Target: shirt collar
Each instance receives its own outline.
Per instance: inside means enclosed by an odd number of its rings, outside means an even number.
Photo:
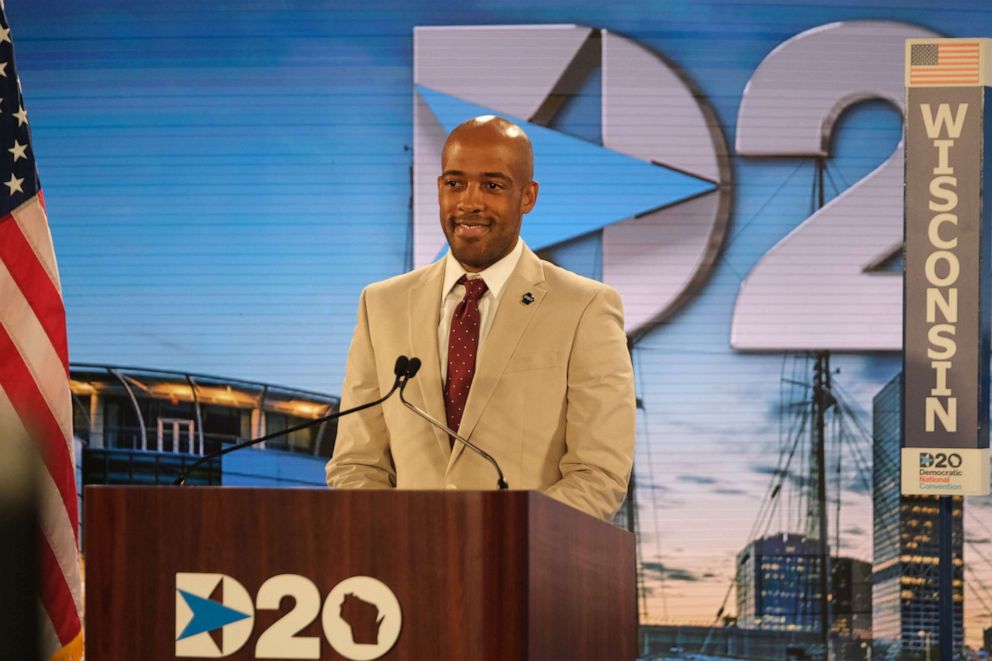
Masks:
[[[523,251],[524,243],[522,239],[518,237],[515,247],[505,256],[478,274],[472,273],[467,273],[460,263],[455,259],[449,249],[445,258],[445,273],[441,298],[442,302],[450,292],[462,275],[467,275],[471,278],[482,277],[486,283],[489,292],[493,294],[494,298],[499,299],[501,292],[520,259]]]

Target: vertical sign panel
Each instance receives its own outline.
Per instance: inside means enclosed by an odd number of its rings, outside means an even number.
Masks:
[[[989,494],[989,300],[990,214],[982,189],[987,190],[989,143],[987,134],[992,39],[910,39],[906,45],[906,102],[904,360],[902,487],[903,494],[976,495]]]

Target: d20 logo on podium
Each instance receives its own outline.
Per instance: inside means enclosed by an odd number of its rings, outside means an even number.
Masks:
[[[176,573],[176,629],[175,656],[183,657],[217,658],[227,656],[242,648],[251,635],[254,625],[254,610],[252,598],[241,584],[229,576],[207,573]]]
[[[322,616],[325,637],[338,654],[352,661],[369,661],[380,658],[390,650],[398,639],[402,625],[401,607],[394,593],[382,581],[366,576],[354,576],[342,581],[332,589],[325,601]]]
[[[257,611],[281,611],[284,597],[292,597],[293,607],[259,634],[252,657],[260,659],[321,659],[320,637],[303,635],[302,630],[314,622],[321,613],[321,592],[315,583],[307,577],[294,574],[282,574],[270,577],[260,585],[254,600],[241,583],[223,573],[176,573],[176,630],[175,653],[177,657],[217,658],[229,656],[240,650],[252,636]],[[354,576],[343,580],[334,587],[323,602],[322,623],[326,640],[339,655],[351,661],[369,661],[380,658],[392,649],[398,640],[402,625],[402,613],[398,599],[389,587],[377,579],[365,576]]]

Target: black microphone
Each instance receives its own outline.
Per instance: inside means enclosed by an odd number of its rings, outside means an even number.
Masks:
[[[394,383],[388,393],[379,399],[342,411],[338,412],[254,439],[250,439],[212,452],[202,457],[188,468],[182,471],[173,483],[174,486],[185,486],[185,482],[193,471],[208,461],[238,450],[284,435],[329,421],[383,403],[408,381],[411,361],[406,356],[402,355],[396,359],[394,367],[395,378]],[[413,371],[414,375],[421,365],[419,359],[413,359],[417,363]]]
[[[394,375],[396,378],[393,388],[399,387],[400,383],[400,379],[404,377],[409,378],[407,375],[409,368],[410,360],[404,355],[398,356],[394,365]],[[417,361],[417,369],[419,369],[419,359],[413,359]]]
[[[421,367],[421,361],[415,357],[411,357],[407,364],[404,380],[400,387],[400,400],[404,406],[434,426],[444,431],[451,437],[456,439],[492,464],[498,474],[498,480],[497,485],[500,490],[507,490],[508,486],[498,462],[489,454],[448,427],[406,400],[404,396],[404,390],[408,382],[414,377]]]

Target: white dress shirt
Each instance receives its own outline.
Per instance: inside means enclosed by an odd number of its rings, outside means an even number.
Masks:
[[[480,317],[480,327],[477,363],[481,354],[505,285],[516,266],[523,251],[523,240],[518,238],[514,249],[498,261],[479,273],[468,273],[449,251],[445,258],[445,267],[438,332],[438,350],[442,381],[446,381],[449,338],[451,319],[455,309],[465,296],[465,286],[455,284],[464,274],[470,279],[481,278],[485,281],[488,289],[478,302]]]

